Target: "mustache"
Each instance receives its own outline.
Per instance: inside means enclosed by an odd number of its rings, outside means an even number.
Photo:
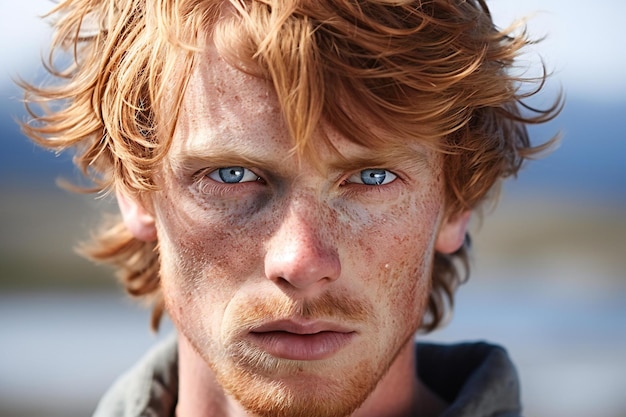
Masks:
[[[326,293],[314,299],[294,299],[285,294],[264,298],[258,298],[237,305],[227,312],[227,323],[222,334],[222,342],[225,348],[223,352],[225,362],[233,361],[242,372],[247,369],[256,369],[256,372],[271,374],[277,372],[293,373],[297,371],[301,365],[275,358],[245,341],[245,336],[256,328],[275,321],[291,320],[298,321],[326,321],[350,327],[358,328],[360,324],[372,319],[374,311],[370,304],[358,298],[338,294]]]
[[[230,339],[234,336],[247,332],[267,322],[290,319],[315,320],[326,320],[338,322],[363,322],[372,317],[373,311],[369,303],[356,298],[338,294],[327,293],[315,299],[294,299],[287,296],[262,299],[243,305],[238,306],[229,314],[232,319],[230,328],[226,339]]]

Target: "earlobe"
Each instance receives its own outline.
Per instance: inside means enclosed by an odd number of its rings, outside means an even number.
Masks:
[[[128,196],[124,191],[116,190],[116,196],[121,213],[125,224],[127,228],[136,239],[147,242],[155,241],[157,237],[155,222],[154,216],[146,210],[142,202],[135,197]]]
[[[472,211],[466,211],[452,218],[446,219],[440,228],[435,246],[435,250],[440,253],[449,254],[456,252],[462,245],[464,241]]]

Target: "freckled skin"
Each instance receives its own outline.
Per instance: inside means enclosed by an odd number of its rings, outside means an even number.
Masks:
[[[161,255],[161,281],[167,309],[184,342],[194,348],[181,353],[181,369],[193,365],[196,376],[181,375],[181,384],[215,379],[223,388],[231,410],[245,410],[263,415],[313,415],[320,416],[367,415],[366,406],[413,392],[416,382],[405,369],[414,369],[410,339],[420,324],[427,300],[434,248],[444,209],[439,156],[426,151],[432,169],[402,168],[398,179],[383,186],[344,183],[354,172],[342,173],[340,181],[317,170],[309,160],[287,156],[292,144],[279,112],[277,101],[266,82],[244,74],[227,65],[211,49],[191,79],[168,162],[203,150],[220,162],[205,167],[207,173],[220,167],[241,166],[240,161],[227,162],[231,155],[239,153],[259,163],[248,167],[265,181],[225,184],[166,163],[161,174],[161,190],[154,195],[153,203]],[[293,361],[276,358],[247,343],[238,332],[247,325],[248,321],[290,319],[305,311],[303,306],[309,302],[316,307],[309,313],[355,330],[354,341],[325,360]],[[343,138],[335,138],[338,148],[347,159],[363,151]],[[320,145],[321,160],[331,160],[333,156]],[[184,407],[186,394],[181,390],[179,406]],[[381,168],[393,171],[399,167],[364,167],[360,169]],[[267,172],[279,165],[280,172]]]

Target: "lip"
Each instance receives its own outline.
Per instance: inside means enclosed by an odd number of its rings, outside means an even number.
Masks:
[[[305,361],[321,360],[331,357],[353,341],[357,334],[354,330],[335,323],[325,322],[298,322],[290,320],[284,320],[265,323],[252,329],[246,336],[249,340],[271,355],[283,359]]]

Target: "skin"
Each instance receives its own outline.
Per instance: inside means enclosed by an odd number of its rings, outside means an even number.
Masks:
[[[416,378],[413,338],[426,308],[434,251],[449,253],[461,246],[469,215],[445,219],[441,158],[425,147],[406,141],[379,155],[351,143],[327,126],[321,126],[344,158],[340,159],[319,141],[320,164],[290,154],[293,145],[271,85],[231,67],[210,47],[191,77],[172,146],[158,178],[160,190],[150,196],[149,203],[118,193],[122,214],[129,229],[139,240],[158,240],[161,259],[161,283],[167,310],[179,333],[179,399],[176,414],[187,416],[221,415],[226,416],[366,416],[437,415],[444,405]],[[361,173],[373,169],[386,178],[381,185],[363,184]],[[243,182],[224,183],[220,175],[243,174]]]

